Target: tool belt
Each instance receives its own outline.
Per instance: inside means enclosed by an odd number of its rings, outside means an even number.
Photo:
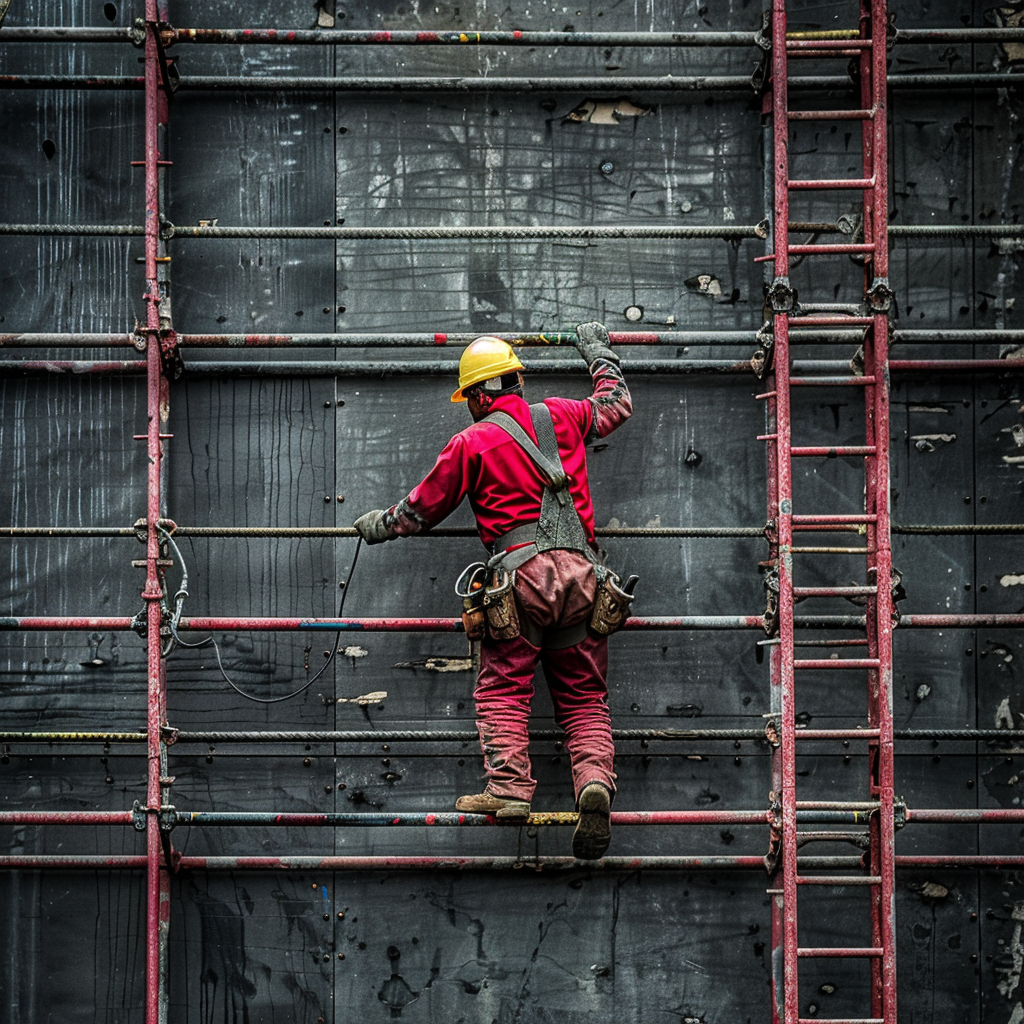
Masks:
[[[475,562],[464,570],[456,585],[456,592],[463,600],[463,622],[469,639],[481,639],[486,635],[502,641],[522,635],[535,646],[556,649],[573,646],[584,639],[588,630],[599,636],[609,636],[625,623],[638,577],[631,576],[624,585],[613,571],[601,564],[590,546],[569,489],[569,481],[561,462],[550,411],[543,402],[529,406],[539,447],[513,418],[499,411],[485,418],[507,432],[533,460],[547,480],[538,521],[517,527],[491,544],[488,563]],[[569,627],[544,630],[534,624],[525,613],[520,616],[515,597],[515,570],[541,552],[551,550],[570,550],[581,554],[596,566],[597,588],[591,619]]]

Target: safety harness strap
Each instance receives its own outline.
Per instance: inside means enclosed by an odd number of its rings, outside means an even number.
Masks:
[[[555,444],[554,461],[537,446],[519,424],[509,415],[500,411],[494,411],[486,417],[487,422],[498,426],[510,435],[524,450],[547,478],[548,486],[560,489],[567,486],[568,481]],[[536,432],[537,424],[534,412],[538,406],[530,406]],[[548,407],[540,405],[546,411]],[[547,422],[551,423],[550,415]],[[541,440],[539,432],[537,439]],[[554,437],[552,425],[551,433]]]
[[[542,496],[540,516],[536,522],[519,526],[496,540],[491,547],[494,557],[491,562],[497,562],[510,571],[521,566],[540,551],[555,550],[569,550],[581,553],[593,562],[597,561],[588,541],[568,486],[568,478],[562,463],[550,410],[543,402],[530,406],[531,418],[538,442],[536,446],[524,430],[513,418],[502,412],[491,413],[487,418],[509,434],[522,448],[549,480]],[[505,553],[512,546],[515,550]]]

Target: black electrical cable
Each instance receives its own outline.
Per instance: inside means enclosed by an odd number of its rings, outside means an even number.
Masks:
[[[172,547],[182,567],[182,582],[175,596],[175,609],[170,621],[170,628],[173,642],[189,648],[198,648],[212,643],[216,656],[219,670],[223,678],[233,690],[246,699],[263,704],[272,704],[291,699],[305,692],[315,681],[321,677],[333,661],[339,649],[342,630],[336,631],[335,640],[329,655],[323,666],[299,688],[286,695],[273,698],[261,698],[244,691],[229,677],[223,665],[219,646],[212,635],[196,643],[189,643],[181,640],[177,629],[185,599],[189,596],[187,588],[188,576],[186,564],[180,550],[169,533],[162,528],[158,527]],[[346,584],[342,592],[337,617],[342,619],[344,606],[356,565],[363,538],[359,536]]]

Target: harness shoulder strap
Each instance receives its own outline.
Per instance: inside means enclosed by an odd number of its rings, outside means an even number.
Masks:
[[[546,438],[542,437],[543,430],[538,424],[538,419],[547,421],[547,429],[554,441],[553,425],[549,415],[537,417],[538,409],[547,414],[547,407],[542,404],[530,407],[534,428],[546,451],[539,448],[520,425],[509,415],[500,411],[491,412],[485,420],[499,427],[511,436],[534,462],[548,480],[548,485],[557,490],[565,487],[568,481],[560,460],[556,441],[554,445],[554,455],[552,459],[550,446],[545,444]]]

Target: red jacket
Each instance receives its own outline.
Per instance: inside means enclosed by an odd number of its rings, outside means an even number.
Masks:
[[[384,520],[392,535],[408,535],[438,525],[468,496],[474,512],[481,540],[486,546],[516,527],[538,520],[545,481],[532,460],[504,429],[482,419],[455,435],[442,451],[432,469],[407,497],[387,511]],[[589,542],[594,543],[594,514],[588,481],[585,442],[608,434],[628,418],[632,410],[631,399],[619,367],[606,360],[596,360],[592,368],[594,388],[591,398],[584,400],[553,398],[543,400],[551,412],[562,463],[570,482],[570,490]],[[528,403],[517,395],[498,396],[488,411],[501,411],[513,417],[536,442]]]

